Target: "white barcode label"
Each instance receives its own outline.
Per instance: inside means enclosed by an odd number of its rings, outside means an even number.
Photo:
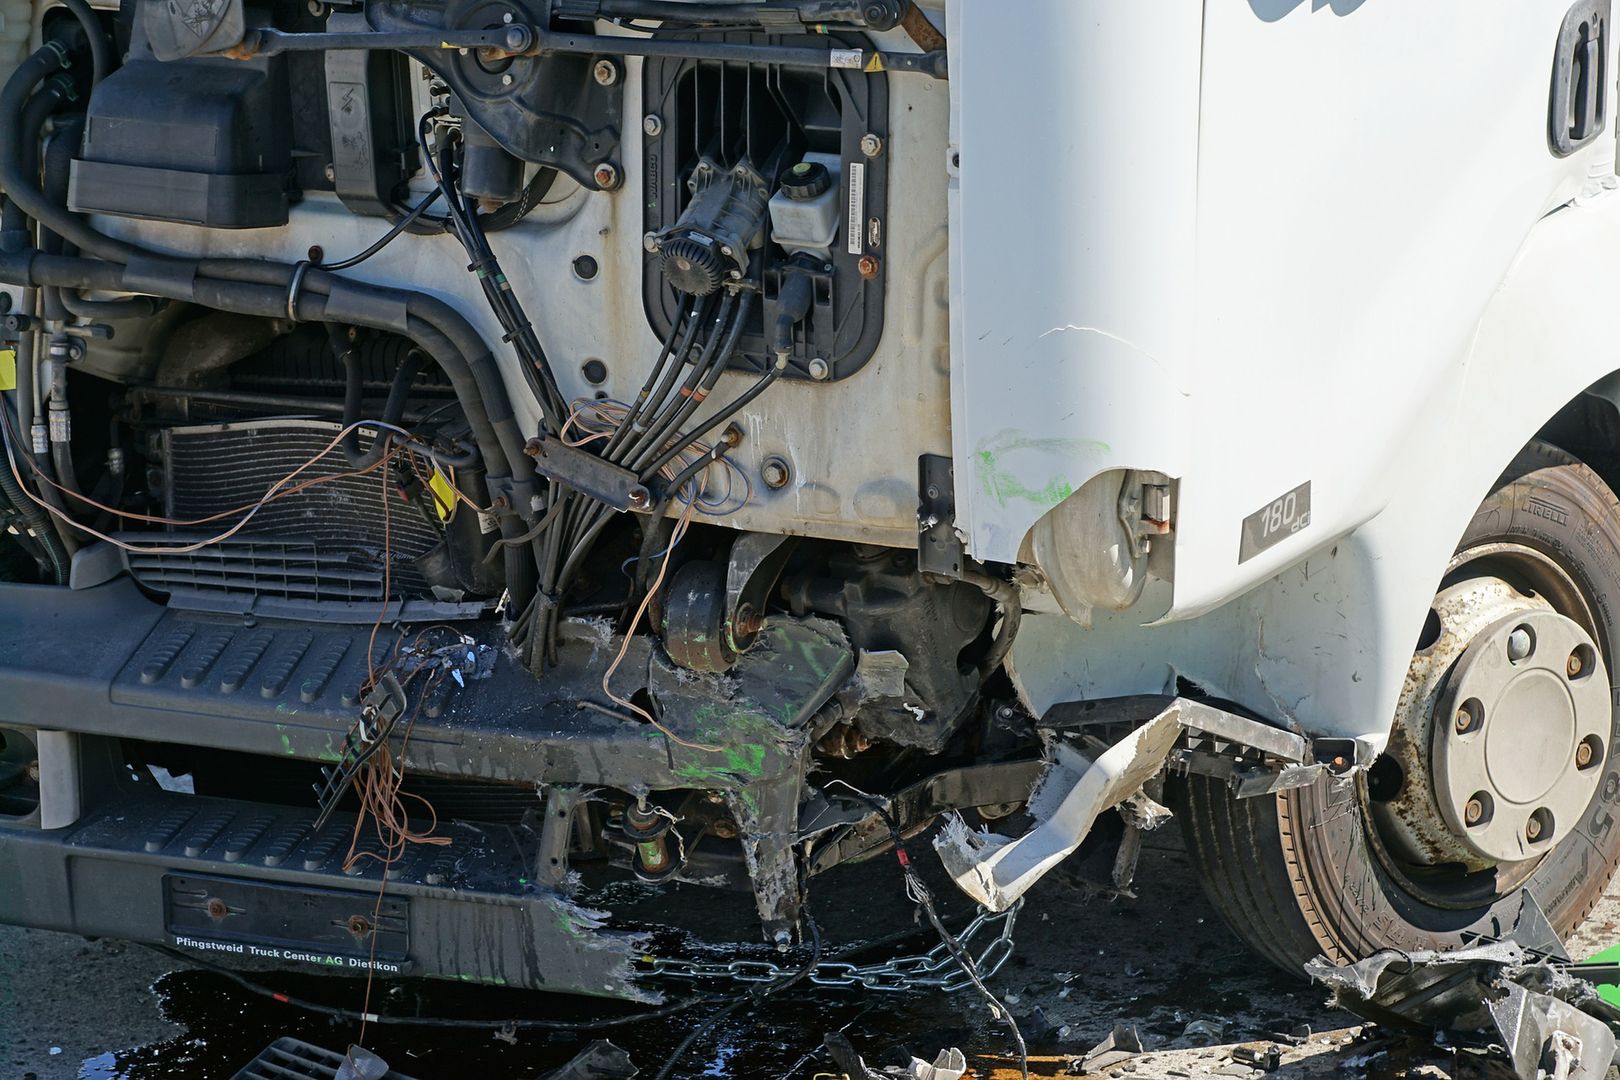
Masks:
[[[848,252],[853,255],[863,254],[863,246],[865,218],[864,163],[852,162],[849,166],[848,199],[848,209],[846,231],[848,242]]]

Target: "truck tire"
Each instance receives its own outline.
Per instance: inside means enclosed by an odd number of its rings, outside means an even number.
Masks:
[[[1393,806],[1406,807],[1437,788],[1444,741],[1470,736],[1465,708],[1446,714],[1447,690],[1440,689],[1423,740],[1392,736],[1391,749],[1369,770],[1269,797],[1234,800],[1220,781],[1188,776],[1175,799],[1191,859],[1214,906],[1236,934],[1272,964],[1300,976],[1304,962],[1322,954],[1335,963],[1349,963],[1383,949],[1447,949],[1461,945],[1468,930],[1503,935],[1515,925],[1527,887],[1561,936],[1579,926],[1602,895],[1620,857],[1620,767],[1610,758],[1620,736],[1620,714],[1605,678],[1598,704],[1569,706],[1571,726],[1585,719],[1588,732],[1565,769],[1577,766],[1587,745],[1588,772],[1548,785],[1549,800],[1577,783],[1565,821],[1533,856],[1484,866],[1465,860],[1412,864],[1425,849]],[[1557,448],[1537,441],[1521,452],[1470,522],[1437,597],[1437,609],[1450,589],[1476,589],[1488,574],[1585,629],[1604,661],[1594,675],[1614,671],[1612,643],[1620,642],[1620,502],[1596,472]],[[1561,736],[1564,714],[1536,711],[1536,729],[1479,727],[1481,737],[1506,739],[1514,729],[1545,743]],[[1406,724],[1414,675],[1437,645],[1438,617],[1433,611],[1414,659],[1396,724]],[[1468,676],[1458,659],[1433,677],[1438,687]],[[1470,828],[1454,823],[1451,828],[1463,846]],[[1578,646],[1565,661],[1567,671],[1578,671]],[[1426,768],[1417,785],[1411,780],[1414,765]],[[1526,820],[1521,836],[1541,830]],[[1479,648],[1497,646],[1481,632]],[[1505,691],[1499,714],[1511,715]],[[1469,846],[1468,858],[1489,861]],[[1475,819],[1477,797],[1466,804]]]

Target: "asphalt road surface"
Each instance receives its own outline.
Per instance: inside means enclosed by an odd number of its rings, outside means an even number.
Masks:
[[[1262,1075],[1232,1060],[1233,1045],[1271,1045],[1274,1033],[1310,1026],[1310,1040],[1284,1048],[1282,1076],[1509,1077],[1506,1068],[1478,1055],[1383,1033],[1325,1005],[1323,992],[1259,965],[1212,913],[1186,863],[1173,827],[1156,833],[1142,860],[1135,899],[1100,899],[1055,874],[1033,891],[1017,926],[1017,953],[992,983],[1019,1020],[1029,1042],[1032,1076],[1056,1076],[1121,1022],[1135,1027],[1149,1052],[1110,1070],[1115,1080]],[[338,1050],[358,1037],[354,1025],[319,1018],[247,993],[213,972],[193,969],[139,946],[0,927],[0,1077],[39,1080],[63,1078],[229,1078],[274,1038],[288,1034]],[[971,992],[858,993],[810,988],[732,1013],[692,1045],[671,1076],[810,1080],[833,1069],[821,1042],[827,1031],[842,1030],[874,1069],[960,1046],[979,1077],[995,1080],[1018,1076],[1010,1039]],[[539,1077],[574,1055],[590,1037],[492,1032],[438,1032],[372,1026],[365,1041],[399,1072],[418,1079]],[[487,991],[408,980],[375,986],[375,1003],[388,1013],[583,1017],[604,1007],[514,991]],[[649,1079],[657,1074],[677,1044],[708,1017],[696,1010],[677,1020],[642,1024],[611,1033]],[[355,980],[265,975],[277,989],[356,1009],[366,988]],[[1579,958],[1620,939],[1620,901],[1612,891],[1571,947]]]

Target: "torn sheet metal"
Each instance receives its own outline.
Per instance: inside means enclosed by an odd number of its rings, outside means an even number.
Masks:
[[[1099,815],[1137,793],[1144,783],[1160,771],[1181,733],[1181,724],[1175,711],[1168,709],[1125,737],[1093,761],[1066,739],[1054,740],[1050,766],[1029,800],[1029,813],[1039,823],[1030,832],[1017,839],[970,830],[960,816],[951,816],[933,843],[948,872],[963,891],[991,910],[1004,911],[1017,900],[1032,884],[1079,847]]]
[[[1535,993],[1517,984],[1509,984],[1502,998],[1487,1004],[1504,1047],[1516,1074],[1525,1080],[1597,1080],[1607,1074],[1616,1049],[1616,1037],[1607,1025],[1573,1005],[1545,994]]]
[[[1607,1074],[1617,1048],[1615,1033],[1620,1011],[1601,999],[1591,983],[1578,976],[1579,966],[1566,963],[1561,943],[1549,951],[1524,942],[1545,937],[1545,918],[1526,891],[1523,911],[1510,940],[1491,941],[1451,952],[1385,950],[1352,965],[1335,966],[1322,957],[1305,965],[1311,979],[1332,989],[1335,1004],[1377,1023],[1435,1028],[1460,1035],[1480,1035],[1501,1045],[1520,1080],[1597,1080]]]

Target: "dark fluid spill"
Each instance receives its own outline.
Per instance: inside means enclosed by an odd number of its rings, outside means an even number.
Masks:
[[[880,994],[816,991],[799,994],[791,991],[734,1011],[686,1051],[671,1077],[808,1078],[833,1066],[821,1045],[827,1031],[845,1029],[874,1064],[905,1061],[909,1050],[931,1058],[939,1047],[991,1036],[968,998],[925,991]],[[225,977],[203,970],[184,970],[162,975],[154,986],[165,1018],[183,1027],[184,1033],[159,1043],[106,1053],[84,1062],[79,1076],[88,1080],[144,1080],[231,1077],[275,1038],[289,1036],[339,1051],[360,1037],[359,1023],[325,1017],[246,992]],[[593,1039],[605,1038],[628,1051],[643,1077],[655,1076],[681,1041],[725,1005],[715,1001],[676,1016],[593,1033],[443,1029],[367,1024],[363,1043],[397,1071],[420,1080],[470,1077],[537,1078],[567,1062]],[[372,1009],[394,1015],[478,1018],[600,1019],[645,1008],[627,1004],[407,979],[374,985]],[[279,992],[357,1011],[365,998],[365,980],[266,973],[258,979]]]

